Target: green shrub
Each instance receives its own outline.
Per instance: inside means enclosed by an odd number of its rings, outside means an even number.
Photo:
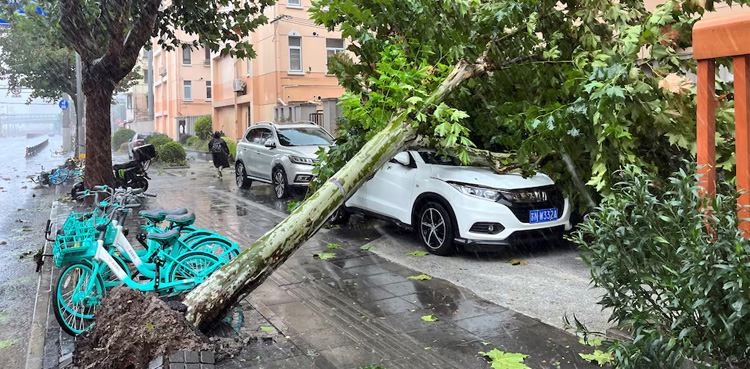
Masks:
[[[201,140],[199,137],[195,136],[190,136],[186,141],[185,145],[190,148],[192,148],[195,146],[196,142]]]
[[[236,145],[235,141],[230,138],[226,137],[222,137],[222,138],[227,144],[228,148],[230,152],[229,158],[232,163],[235,159],[236,151]]]
[[[128,152],[128,144],[130,143],[126,141],[121,144],[117,150],[118,153],[123,153],[127,154]]]
[[[696,174],[681,171],[662,184],[633,168],[621,171],[622,181],[616,185],[614,195],[604,201],[597,211],[588,215],[572,238],[580,247],[582,258],[590,266],[593,283],[606,291],[599,304],[612,310],[612,321],[631,330],[634,340],[630,342],[613,342],[609,347],[617,368],[679,368],[686,358],[714,364],[717,368],[749,368],[750,356],[750,244],[737,229],[739,223],[733,186],[723,183],[719,194],[711,201],[710,208],[698,192]]]
[[[156,150],[158,151],[161,146],[165,144],[173,141],[171,138],[166,135],[162,134],[157,134],[148,139],[148,144],[149,144],[153,145]]]
[[[175,166],[186,165],[186,154],[182,146],[178,142],[174,142],[169,142],[162,145],[157,149],[157,158],[159,162],[169,165]]]
[[[195,122],[194,127],[195,132],[198,137],[204,140],[210,138],[213,133],[213,129],[212,118],[209,114],[205,116],[201,117]]]
[[[128,129],[120,129],[113,134],[112,141],[112,149],[119,149],[123,143],[127,143],[135,134],[136,132],[132,130]]]

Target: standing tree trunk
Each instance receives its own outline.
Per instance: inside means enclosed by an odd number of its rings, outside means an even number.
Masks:
[[[408,147],[410,141],[416,139],[418,128],[411,120],[408,113],[400,112],[393,116],[388,125],[365,144],[355,156],[325,184],[283,221],[263,236],[231,262],[215,273],[211,277],[188,294],[184,302],[188,307],[187,319],[203,330],[210,327],[213,323],[224,316],[229,309],[258,286],[280,265],[307,240],[313,236],[339,206],[364,183],[366,179],[394,156]],[[455,66],[451,73],[426,100],[425,106],[434,106],[444,100],[447,95],[464,81],[485,71],[485,64],[462,61]]]
[[[97,76],[95,71],[84,67],[83,90],[87,102],[85,111],[86,121],[86,171],[84,179],[84,187],[90,189],[98,185],[112,185],[113,181],[111,143],[111,126],[110,122],[111,112],[111,101],[114,85],[109,76]]]

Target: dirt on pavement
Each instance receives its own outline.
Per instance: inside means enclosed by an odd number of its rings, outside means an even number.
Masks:
[[[74,366],[81,369],[87,368],[108,369],[136,369],[147,368],[150,361],[156,357],[180,350],[207,351],[214,351],[214,345],[196,329],[186,321],[182,313],[173,310],[153,293],[145,294],[127,287],[117,286],[103,300],[102,306],[96,314],[94,327],[79,338],[73,356]]]

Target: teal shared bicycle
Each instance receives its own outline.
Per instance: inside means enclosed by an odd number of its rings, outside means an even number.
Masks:
[[[179,240],[180,230],[175,229],[159,232],[152,232],[147,235],[147,248],[137,252],[123,234],[123,224],[129,212],[140,204],[117,205],[108,220],[100,209],[110,204],[99,204],[100,210],[88,213],[72,213],[54,239],[53,254],[56,266],[64,268],[55,286],[54,305],[55,316],[63,330],[72,335],[77,335],[89,329],[93,323],[93,319],[108,288],[121,283],[141,291],[154,291],[163,296],[178,294],[189,290],[205,280],[213,272],[227,263],[209,252],[191,249]],[[124,261],[132,262],[145,281],[135,281]],[[51,232],[48,225],[46,236],[48,240]]]

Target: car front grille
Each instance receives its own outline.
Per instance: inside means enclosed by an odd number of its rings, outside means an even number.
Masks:
[[[520,222],[529,223],[530,211],[532,210],[556,208],[560,217],[564,210],[565,198],[560,190],[554,185],[526,189],[514,190],[515,191],[523,191],[532,194],[531,196],[524,196],[524,198],[532,197],[538,199],[546,199],[542,201],[535,201],[513,202],[502,197],[498,202],[507,206],[513,213]]]

